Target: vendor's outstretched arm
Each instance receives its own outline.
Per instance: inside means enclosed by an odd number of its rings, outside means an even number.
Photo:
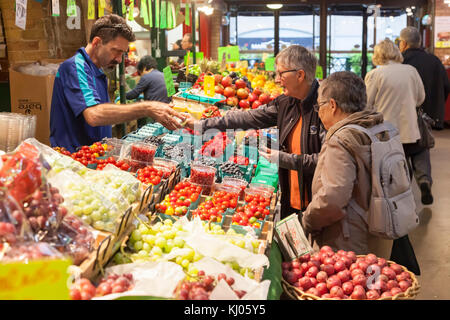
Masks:
[[[156,101],[145,101],[136,103],[121,105],[109,103],[101,104],[87,108],[83,111],[83,115],[87,123],[92,126],[96,126],[111,125],[126,122],[145,117],[149,117],[160,123],[168,129],[171,130],[175,130],[182,127],[180,123],[175,119],[178,118],[185,121],[185,115],[179,113],[172,109],[168,104]]]

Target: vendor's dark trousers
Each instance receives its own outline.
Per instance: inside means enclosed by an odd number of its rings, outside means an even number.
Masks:
[[[412,144],[403,144],[405,155],[410,166],[411,175],[414,174],[415,180],[419,186],[423,183],[427,183],[431,187],[432,183],[430,154],[429,149],[419,147],[416,142]]]

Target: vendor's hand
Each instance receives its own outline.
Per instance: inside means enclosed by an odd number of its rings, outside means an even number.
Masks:
[[[168,104],[161,102],[155,101],[151,101],[149,107],[149,116],[156,121],[162,124],[163,126],[172,131],[183,127],[182,124],[186,119],[186,115],[180,113],[172,109]],[[177,118],[181,120],[177,120]]]
[[[277,150],[265,148],[263,148],[263,149],[259,151],[260,155],[267,159],[270,163],[279,163],[279,151]]]

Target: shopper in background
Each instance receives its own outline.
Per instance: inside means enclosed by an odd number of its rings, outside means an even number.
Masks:
[[[172,50],[181,50],[182,48],[182,44],[181,46],[182,39],[177,40],[174,44],[173,42]]]
[[[292,45],[279,53],[276,57],[276,81],[284,88],[284,94],[275,99],[268,104],[255,109],[244,112],[230,112],[224,117],[196,121],[191,117],[187,122],[187,126],[199,132],[203,132],[213,127],[222,131],[228,129],[240,129],[245,130],[266,128],[277,126],[280,150],[264,150],[259,153],[273,162],[279,162],[279,180],[281,191],[281,218],[305,209],[312,197],[311,186],[319,152],[325,137],[325,132],[317,113],[313,108],[317,98],[317,90],[319,86],[315,76],[317,60],[315,56],[304,47],[297,45]]]
[[[64,147],[71,152],[75,151],[78,146],[89,145],[106,137],[111,137],[112,133],[111,125],[125,122],[145,117],[150,117],[159,122],[170,130],[174,130],[182,127],[176,118],[182,119],[186,117],[171,109],[169,105],[158,101],[146,101],[132,104],[120,105],[110,103],[106,76],[102,70],[111,70],[122,61],[123,54],[127,52],[129,43],[135,40],[134,34],[123,18],[117,15],[111,14],[98,19],[92,27],[89,42],[85,48],[80,48],[74,56],[62,63],[55,78],[51,108],[50,121],[50,141],[52,146]]]
[[[391,40],[383,40],[375,46],[372,59],[377,68],[370,71],[366,76],[365,80],[367,88],[367,107],[382,113],[385,120],[391,122],[399,129],[400,137],[406,157],[410,163],[411,175],[414,174],[421,191],[421,200],[423,204],[430,204],[434,201],[431,192],[432,181],[429,149],[423,148],[417,144],[420,137],[416,108],[421,106],[425,98],[425,93],[423,83],[416,69],[410,65],[402,64],[403,58],[399,49]],[[390,259],[407,267],[416,274],[420,274],[420,270],[408,235],[393,241]]]
[[[185,33],[181,41],[181,48],[182,50],[191,51],[193,46],[192,34],[190,33]],[[180,67],[184,67],[184,57],[179,57],[178,61],[177,61],[180,66]]]
[[[443,129],[444,125],[445,105],[447,97],[450,92],[450,86],[448,77],[445,68],[439,58],[432,54],[426,52],[421,46],[421,36],[419,30],[414,27],[406,27],[400,31],[399,46],[404,58],[403,63],[411,65],[416,68],[423,82],[425,93],[425,100],[423,104],[423,109],[435,122],[433,129]]]
[[[429,149],[420,147],[417,142],[420,138],[420,133],[418,125],[416,108],[423,104],[425,97],[425,93],[422,81],[416,69],[409,65],[402,64],[403,58],[399,50],[391,40],[383,40],[375,46],[372,60],[374,65],[379,67],[372,70],[365,76],[365,82],[367,87],[368,107],[382,113],[385,120],[390,121],[399,129],[401,141],[404,147],[405,154],[411,163],[411,168],[422,193],[421,199],[423,204],[431,204],[433,201],[431,190],[432,179],[431,174],[431,166]]]
[[[141,93],[144,93],[144,99],[151,101],[159,101],[167,103],[171,102],[171,100],[168,96],[165,82],[163,73],[157,69],[157,63],[155,59],[148,55],[141,58],[137,66],[138,72],[141,76],[139,81],[135,88],[130,91],[126,93],[126,99],[130,100],[138,98]]]
[[[365,85],[362,79],[352,72],[337,72],[324,79],[319,89],[316,108],[320,118],[327,132],[325,142],[320,152],[319,158],[312,185],[313,197],[303,215],[302,223],[306,232],[311,234],[319,246],[330,245],[335,251],[340,249],[353,251],[357,254],[375,253],[377,256],[388,257],[391,242],[371,235],[364,220],[350,204],[352,200],[364,210],[368,210],[372,192],[371,175],[371,139],[364,133],[354,128],[344,128],[340,130],[345,125],[354,124],[367,128],[383,123],[383,115],[374,111],[365,109],[367,98]],[[344,230],[344,222],[348,227],[348,235]],[[380,140],[384,141],[386,137],[383,132]]]

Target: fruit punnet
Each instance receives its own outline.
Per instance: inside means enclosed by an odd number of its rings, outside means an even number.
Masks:
[[[208,195],[211,191],[215,181],[216,170],[214,167],[198,165],[193,165],[191,168],[190,182],[196,184],[200,185],[204,188],[204,192]]]
[[[222,133],[219,133],[210,140],[204,143],[199,151],[201,155],[213,157],[217,157],[222,156],[227,146],[232,143],[232,142],[225,132],[220,132]]]
[[[240,165],[234,162],[229,161],[222,163],[219,168],[222,172],[228,175],[230,175],[238,179],[243,179],[243,175],[241,170],[239,166]]]
[[[162,178],[167,178],[170,174],[170,172],[166,171],[164,172],[160,169],[158,169],[152,166],[145,166],[147,167],[138,170],[137,173],[137,179],[143,183],[148,185],[151,184],[155,186],[160,184]]]
[[[193,184],[188,181],[180,181],[169,194],[170,195],[166,195],[163,201],[155,206],[156,211],[162,213],[169,215],[182,216],[186,215],[191,204],[196,202],[200,195],[202,190],[202,188]]]
[[[136,169],[146,167],[144,166],[151,165],[152,163],[156,153],[157,146],[150,144],[141,142],[137,142],[132,144],[131,149],[131,154],[132,166],[136,166]]]
[[[214,192],[213,196],[206,198],[204,202],[200,204],[198,208],[192,211],[192,217],[198,216],[201,220],[208,221],[217,222],[221,222],[223,217],[227,209],[235,209],[237,205],[239,189],[231,187],[225,186],[217,186],[218,190]]]
[[[380,258],[373,254],[369,254],[363,257],[357,257],[353,251],[348,251],[340,250],[334,253],[330,246],[323,246],[320,251],[313,254],[306,254],[290,262],[282,262],[282,275],[285,280],[292,285],[305,292],[310,293],[322,298],[343,299],[355,299],[359,300],[366,299],[373,300],[386,297],[391,297],[402,292],[406,292],[412,285],[412,279],[409,273],[405,271],[400,265],[394,263],[389,266],[384,258]],[[310,290],[314,288],[317,290]]]

